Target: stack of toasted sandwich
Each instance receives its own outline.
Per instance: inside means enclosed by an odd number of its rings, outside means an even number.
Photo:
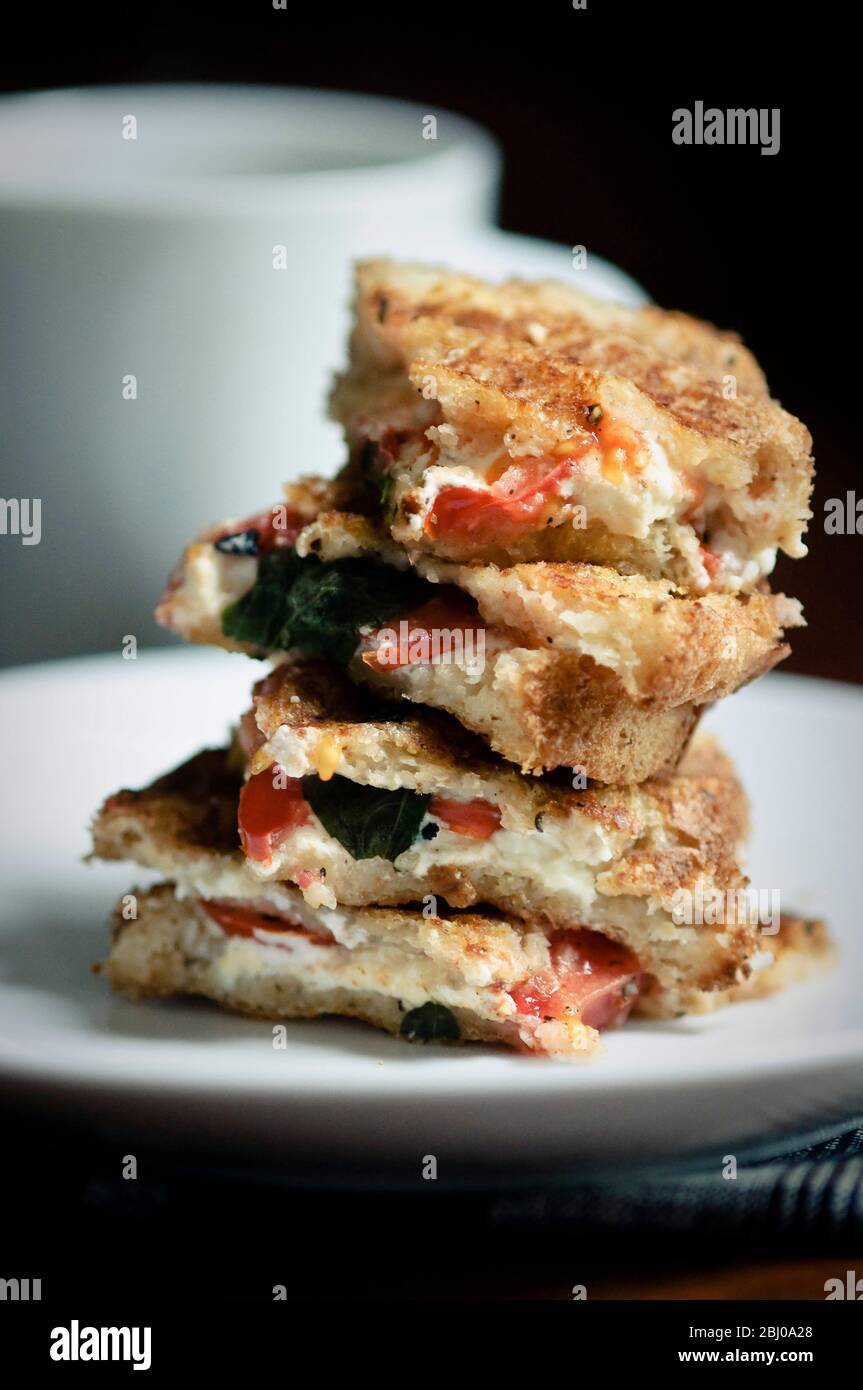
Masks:
[[[694,732],[704,709],[785,657],[784,632],[803,623],[799,603],[767,587],[777,552],[802,556],[812,472],[808,431],[771,399],[756,361],[735,337],[679,314],[614,306],[555,283],[492,285],[443,271],[378,261],[359,266],[349,365],[335,384],[330,407],[345,430],[349,460],[335,479],[303,478],[269,511],[215,527],[188,548],[157,609],[161,622],[184,637],[270,660],[227,749],[207,750],[144,790],[109,797],[94,825],[96,855],[133,860],[166,880],[117,911],[106,972],[113,986],[132,997],[191,994],[270,1020],[333,1014],[360,1018],[411,1040],[481,1040],[554,1055],[585,1054],[631,1013],[668,1018],[769,991],[800,977],[831,953],[823,926],[787,917],[767,923],[753,912],[741,866],[747,830],[747,802],[732,765],[714,740]]]

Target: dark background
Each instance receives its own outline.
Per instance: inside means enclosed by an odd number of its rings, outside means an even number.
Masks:
[[[6,43],[0,63],[0,87],[7,90],[105,82],[187,80],[286,83],[386,94],[463,112],[492,130],[503,148],[505,163],[501,221],[507,229],[586,247],[626,268],[665,307],[678,307],[739,331],[764,365],[775,396],[810,427],[818,472],[806,563],[779,560],[775,583],[802,599],[811,626],[794,636],[794,653],[785,668],[863,682],[861,537],[824,534],[824,500],[857,488],[859,368],[851,346],[859,304],[858,123],[853,44],[838,6],[712,5],[587,0],[587,10],[573,11],[571,0],[536,0],[532,3],[305,4],[290,0],[286,10],[274,10],[270,0],[239,4],[117,8],[39,7],[37,32]],[[777,107],[781,110],[781,149],[774,157],[742,146],[684,147],[671,143],[672,111],[697,100],[720,107]]]

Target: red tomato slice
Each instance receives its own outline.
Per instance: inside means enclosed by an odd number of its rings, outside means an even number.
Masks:
[[[551,468],[548,460],[527,460],[511,466],[488,488],[454,486],[442,488],[424,522],[424,531],[431,537],[460,537],[482,543],[505,540],[542,524],[550,501],[560,482],[574,470],[578,456],[578,450]]]
[[[282,838],[297,826],[307,823],[310,818],[310,808],[302,796],[300,779],[281,779],[286,782],[285,787],[274,785],[275,765],[248,779],[241,790],[239,801],[239,828],[241,844],[248,858],[266,863],[272,856],[273,850]]]
[[[501,813],[498,807],[482,799],[463,802],[435,796],[428,805],[428,814],[441,821],[452,831],[485,841],[501,826]]]
[[[288,916],[261,912],[231,900],[216,900],[198,899],[199,904],[227,935],[253,938],[255,931],[268,931],[300,935],[323,944],[332,944],[333,938],[328,932],[316,931]]]
[[[399,619],[393,619],[391,623],[371,634],[367,640],[378,643],[374,648],[363,653],[362,660],[366,665],[381,671],[398,669],[423,658],[412,654],[420,651],[425,637],[427,650],[432,653],[434,633],[479,631],[485,626],[474,604],[456,591],[441,597],[436,597],[413,613]],[[397,633],[396,644],[382,634]]]
[[[258,532],[258,545],[260,553],[265,553],[273,549],[292,545],[307,522],[296,510],[277,504],[275,506],[250,517],[213,538],[213,542],[253,529]]]
[[[637,959],[631,952],[597,933],[586,929],[555,931],[550,942],[551,969],[534,976],[509,992],[519,1012],[546,1019],[577,1017],[585,1024],[600,1029],[623,1022],[631,1009],[641,983],[642,975]]]
[[[475,541],[479,545],[495,542],[504,543],[545,524],[553,513],[554,496],[563,480],[572,474],[585,454],[599,447],[603,477],[614,483],[621,482],[625,472],[639,473],[643,465],[641,435],[622,421],[604,420],[597,431],[580,436],[556,464],[547,458],[513,460],[502,457],[493,464],[485,480],[486,488],[458,486],[442,488],[424,522],[424,530],[431,538],[446,537]]]

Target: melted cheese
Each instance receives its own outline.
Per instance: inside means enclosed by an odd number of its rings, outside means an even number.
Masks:
[[[315,770],[322,781],[330,781],[341,761],[341,749],[338,741],[332,734],[327,734],[319,739],[313,750],[313,762]]]

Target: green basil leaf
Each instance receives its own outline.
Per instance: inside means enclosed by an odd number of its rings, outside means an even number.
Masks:
[[[433,592],[432,586],[412,572],[404,573],[367,559],[348,559],[324,565],[313,556],[300,559],[291,547],[270,552],[262,558],[254,588],[222,614],[223,631],[229,636],[267,650],[286,650],[295,647],[346,666],[359,645],[359,629],[364,626],[379,627],[399,613],[404,613],[428,599]]]
[[[433,1002],[427,1003],[408,1012],[402,1021],[399,1034],[412,1041],[431,1042],[456,1041],[460,1038],[459,1024],[455,1016],[446,1006]]]
[[[392,861],[414,843],[431,797],[404,789],[390,791],[355,783],[345,778],[337,776],[326,782],[315,776],[303,778],[303,795],[327,831],[357,860],[379,857]]]
[[[313,559],[298,575],[290,594],[288,617],[282,635],[284,647],[293,646],[346,665],[356,651],[361,626],[379,627],[398,612],[406,612],[416,604],[417,594],[425,595],[428,585],[411,573],[406,574],[365,559],[350,559],[325,565]]]
[[[263,556],[259,563],[255,584],[241,599],[224,610],[222,617],[222,628],[225,635],[265,650],[275,649],[279,635],[288,619],[290,592],[302,564],[293,547],[280,547]]]

